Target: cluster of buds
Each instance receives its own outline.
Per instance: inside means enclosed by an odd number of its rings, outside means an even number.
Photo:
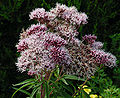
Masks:
[[[103,64],[109,67],[114,66],[115,66],[116,58],[112,54],[104,52],[101,48],[104,46],[101,42],[95,42],[95,41],[97,37],[93,35],[85,35],[81,41],[77,38],[75,37],[80,33],[76,31],[82,24],[86,24],[88,18],[86,14],[81,12],[79,13],[75,7],[67,7],[66,5],[62,5],[57,3],[55,8],[52,8],[49,12],[45,11],[46,10],[42,8],[38,8],[34,10],[30,13],[30,19],[35,19],[39,22],[38,24],[34,24],[21,34],[19,42],[16,46],[21,55],[18,59],[18,61],[16,64],[18,68],[21,72],[28,71],[28,75],[40,74],[44,72],[50,72],[55,69],[56,65],[62,66],[63,68],[63,72],[67,74],[76,75],[80,77],[86,77],[90,78],[95,73],[96,69],[99,64]]]

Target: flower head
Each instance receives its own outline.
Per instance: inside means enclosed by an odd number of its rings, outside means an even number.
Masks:
[[[91,89],[87,89],[87,87],[89,86],[85,85],[82,87],[84,91],[88,94],[91,92]],[[78,87],[79,89],[81,88],[79,87]]]
[[[97,98],[99,97],[95,94],[91,94],[90,97],[91,98]]]
[[[94,43],[97,38],[97,36],[93,35],[89,34],[91,35],[86,35],[82,37],[82,40],[88,42],[86,43],[90,44]]]
[[[31,27],[29,27],[26,31],[27,34],[29,35],[34,34],[41,31],[46,31],[47,29],[47,28],[43,23],[41,26],[39,22],[38,24],[34,25],[36,24],[31,25]]]
[[[101,49],[103,47],[103,43],[101,42],[96,42],[92,43],[91,47],[94,49]]]
[[[102,50],[98,50],[94,49],[95,50],[91,50],[92,55],[95,59],[95,61],[99,64],[104,64],[105,66],[112,67],[116,66],[116,57],[110,53],[107,53]]]
[[[32,19],[35,19],[42,23],[46,23],[44,22],[52,20],[56,17],[54,14],[47,12],[46,12],[44,8],[37,8],[31,12],[29,16],[31,20]]]
[[[63,72],[67,74],[78,75],[76,76],[91,78],[91,76],[93,76],[96,71],[97,66],[99,66],[99,64],[104,64],[105,66],[112,67],[116,66],[116,57],[110,53],[107,53],[102,50],[103,44],[100,42],[96,42],[97,37],[94,35],[87,35],[83,36],[82,41],[75,37],[79,35],[78,29],[82,24],[86,24],[88,18],[86,14],[78,11],[75,6],[71,7],[67,7],[66,5],[57,3],[55,8],[53,8],[49,11],[45,11],[45,9],[43,8],[37,8],[30,13],[30,19],[34,19],[38,21],[40,23],[31,25],[28,29],[24,31],[21,34],[18,44],[16,46],[19,53],[20,51],[20,57],[18,57],[18,61],[17,61],[16,65],[21,72],[28,71],[28,75],[31,75],[43,73],[52,71],[54,69],[56,64],[60,66],[63,66]],[[89,94],[90,90],[91,89],[83,89]]]

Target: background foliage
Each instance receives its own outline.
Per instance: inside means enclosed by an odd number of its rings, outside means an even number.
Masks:
[[[120,20],[118,20],[120,11],[119,5],[120,6],[119,1],[118,3],[119,0],[68,0],[0,0],[0,98],[9,98],[12,94],[14,90],[11,88],[13,83],[14,84],[24,80],[30,77],[25,74],[27,73],[22,73],[22,74],[16,71],[17,69],[15,65],[16,59],[18,55],[16,51],[16,50],[15,46],[18,41],[20,32],[21,32],[22,28],[26,28],[25,29],[33,23],[33,21],[29,21],[29,12],[30,12],[34,9],[39,7],[43,7],[47,10],[51,9],[50,8],[55,6],[56,2],[62,3],[67,5],[68,6],[76,6],[79,11],[85,12],[88,16],[89,17],[88,24],[81,27],[80,26],[79,32],[81,32],[79,36],[80,39],[82,35],[89,34],[94,34],[98,36],[98,40],[99,40],[105,43],[104,48],[109,52],[113,53],[117,58],[117,64],[120,65]],[[113,83],[110,85],[115,85],[120,88],[120,68],[118,65],[118,67],[111,70],[110,71],[107,67],[104,71]],[[15,98],[20,98],[25,95],[19,93],[18,94]]]

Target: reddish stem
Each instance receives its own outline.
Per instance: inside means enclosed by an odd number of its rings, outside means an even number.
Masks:
[[[44,92],[43,83],[41,85],[41,98],[44,98],[45,96]],[[41,74],[41,82],[42,80],[42,72]]]

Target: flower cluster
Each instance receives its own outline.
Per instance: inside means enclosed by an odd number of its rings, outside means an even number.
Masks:
[[[45,26],[36,24],[37,25],[33,25],[28,29],[26,30],[26,34],[28,34],[26,38],[24,38],[20,39],[18,45],[16,45],[17,48],[21,55],[18,59],[18,62],[16,63],[20,71],[25,72],[23,71],[29,70],[28,73],[28,75],[39,74],[42,72],[40,71],[49,71],[55,68],[56,63],[57,64],[61,65],[70,64],[71,59],[70,56],[64,46],[68,43],[64,40],[64,39],[60,37],[55,34],[45,31],[47,30]],[[32,33],[27,33],[30,32]]]
[[[82,40],[88,42],[86,43],[90,44],[94,43],[97,38],[95,35],[93,35],[89,34],[91,35],[86,35],[82,37]]]
[[[80,87],[77,88],[80,89],[81,87],[82,86],[83,89],[87,94],[90,94],[91,90],[92,89],[86,88],[89,86],[85,85],[83,86],[81,85]]]
[[[30,13],[30,16],[29,14],[30,19],[38,19],[36,20],[40,21],[44,23],[44,21],[49,21],[54,19],[55,17],[55,15],[49,12],[46,12],[44,8],[38,8],[34,10]]]
[[[102,50],[100,50],[94,49],[94,51],[93,49],[91,53],[93,54],[91,55],[95,57],[95,61],[99,64],[104,64],[105,66],[112,67],[116,66],[116,57],[110,53],[107,53]]]
[[[99,95],[99,96],[96,94],[92,94],[92,90],[86,85],[81,85],[77,88],[80,90],[82,88],[87,94],[90,98],[101,98],[103,97]],[[80,95],[82,94],[78,94],[81,92],[79,92],[73,97],[76,98],[81,96],[82,97],[86,97],[85,96],[83,93],[82,96]]]
[[[91,45],[93,49],[101,49],[103,47],[103,43],[101,42],[93,42],[95,43],[91,43],[93,44]]]
[[[97,37],[94,35],[85,35],[82,39],[82,41],[75,37],[80,33],[78,32],[77,31],[78,27],[82,25],[82,24],[86,24],[88,18],[86,14],[84,13],[79,13],[75,7],[67,7],[66,5],[62,5],[57,3],[55,8],[52,8],[49,12],[45,11],[46,10],[42,8],[38,8],[34,10],[30,13],[30,19],[35,19],[40,23],[31,25],[27,30],[22,32],[21,34],[19,42],[16,46],[21,55],[18,59],[18,61],[16,64],[19,70],[23,72],[27,70],[28,70],[28,75],[40,74],[47,71],[48,72],[52,71],[55,68],[56,64],[57,64],[63,67],[63,72],[67,74],[77,75],[77,76],[81,77],[86,77],[90,78],[95,73],[96,69],[96,67],[100,65],[98,64],[103,64],[109,67],[117,65],[116,64],[116,58],[112,54],[104,52],[101,48],[104,46],[101,42],[96,42]]]
[[[104,64],[105,66],[112,67],[116,66],[116,57],[110,53],[108,53],[103,50],[102,51],[103,43],[101,42],[96,42],[97,37],[93,35],[86,35],[84,36],[83,37],[83,41],[87,42],[87,43],[91,48],[91,53],[92,57],[94,57],[96,63],[99,64]]]
[[[38,24],[34,25],[36,24],[31,25],[31,27],[26,30],[26,33],[29,35],[34,34],[41,31],[46,31],[47,29],[48,28],[44,25],[40,25],[38,22]]]
[[[72,7],[66,7],[68,6],[61,4],[63,5],[57,4],[56,3],[56,7],[50,10],[50,12],[56,15],[56,16],[66,20],[67,21],[68,21],[72,24],[77,25],[86,24],[87,22],[88,17],[87,16],[85,13],[79,13],[75,7],[74,6]]]

